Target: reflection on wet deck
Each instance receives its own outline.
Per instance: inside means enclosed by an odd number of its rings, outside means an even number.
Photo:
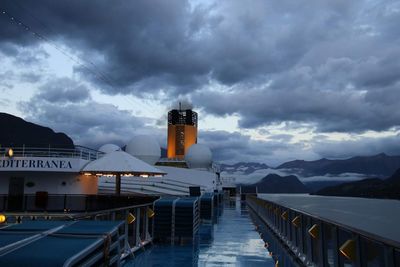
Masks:
[[[198,236],[194,241],[189,244],[179,245],[155,245],[135,258],[128,261],[125,265],[130,267],[143,266],[230,266],[274,266],[274,263],[264,246],[264,242],[260,238],[249,216],[246,206],[239,201],[231,201],[225,203],[222,215],[218,220],[218,224],[201,224],[199,231]]]

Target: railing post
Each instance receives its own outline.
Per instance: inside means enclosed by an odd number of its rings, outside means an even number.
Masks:
[[[135,230],[135,246],[140,246],[140,219],[141,221],[140,214],[141,216],[140,208],[136,208],[136,213]]]
[[[332,237],[333,243],[333,251],[334,263],[334,267],[340,266],[339,265],[339,252],[338,235],[338,228],[336,226],[332,226],[333,228],[333,239]]]
[[[27,201],[28,197],[29,196],[25,195],[24,200],[24,204],[23,211],[27,211]]]
[[[144,231],[145,231],[144,235],[146,242],[149,238],[149,234],[148,232],[149,220],[148,214],[147,210],[148,208],[146,205],[146,208],[144,216]]]
[[[64,194],[64,211],[67,211],[67,196],[68,195]]]
[[[124,252],[126,253],[130,253],[129,238],[129,227],[127,219],[129,214],[129,210],[126,210],[125,213],[125,219],[124,228],[125,226],[124,233]]]

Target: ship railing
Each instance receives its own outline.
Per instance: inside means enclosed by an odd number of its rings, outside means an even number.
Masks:
[[[255,194],[248,194],[246,198],[246,203],[249,208],[250,213],[254,215],[257,230],[263,238],[274,259],[280,263],[290,261],[296,262],[295,266],[330,266],[334,267],[345,266],[400,266],[400,244],[399,240],[392,240],[333,221],[328,220],[296,209],[287,207],[274,202],[258,198]]]
[[[105,154],[99,151],[82,146],[77,145],[75,148],[67,148],[47,146],[36,147],[32,147],[23,145],[18,147],[6,146],[0,146],[0,156],[10,156],[9,151],[11,148],[13,157],[51,157],[72,158],[76,158],[93,161],[99,158]]]
[[[140,251],[152,242],[152,229],[154,212],[152,211],[154,202],[158,197],[135,195],[122,195],[118,196],[114,195],[49,195],[39,192],[34,195],[24,195],[18,196],[0,195],[0,211],[3,218],[6,218],[6,224],[22,223],[26,221],[67,220],[94,220],[98,221],[107,220],[113,220],[124,221],[124,225],[119,230],[119,236],[118,240],[121,251],[120,259],[134,255],[136,251]]]
[[[151,203],[158,198],[149,196],[139,196],[123,195],[119,196],[115,195],[88,195],[66,194],[48,194],[45,192],[37,192],[36,194],[14,195],[0,195],[0,211],[7,212],[45,212],[68,213],[81,213],[96,212],[104,210],[108,210],[122,208],[149,203]]]

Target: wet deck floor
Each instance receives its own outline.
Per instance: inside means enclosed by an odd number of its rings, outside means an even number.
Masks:
[[[135,258],[127,262],[124,267],[152,266],[156,267],[189,266],[248,266],[253,267],[264,266],[275,266],[273,261],[264,247],[264,243],[257,232],[249,216],[246,206],[238,201],[231,201],[226,203],[217,224],[209,225],[201,225],[197,239],[192,244],[182,245],[155,245]]]

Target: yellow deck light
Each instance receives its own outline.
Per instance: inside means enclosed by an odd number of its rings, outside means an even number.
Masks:
[[[356,243],[354,239],[349,239],[341,246],[339,250],[340,250],[341,254],[348,259],[352,261],[355,261],[356,257]]]
[[[288,218],[288,211],[284,211],[281,215],[281,218],[285,220],[289,219]]]
[[[0,214],[0,224],[3,223],[7,222],[6,221],[6,216],[4,214]]]
[[[7,152],[6,156],[10,158],[14,156],[14,152],[12,148],[9,148],[7,151]]]
[[[127,219],[128,224],[131,224],[136,221],[136,217],[131,213],[129,213]]]
[[[318,224],[314,224],[309,230],[308,233],[315,239],[317,239],[319,236],[319,228]]]
[[[153,210],[149,208],[147,210],[147,214],[148,218],[150,218],[154,217],[155,214]]]
[[[299,227],[301,224],[301,218],[299,214],[298,216],[297,216],[292,220],[292,224],[296,227]]]

